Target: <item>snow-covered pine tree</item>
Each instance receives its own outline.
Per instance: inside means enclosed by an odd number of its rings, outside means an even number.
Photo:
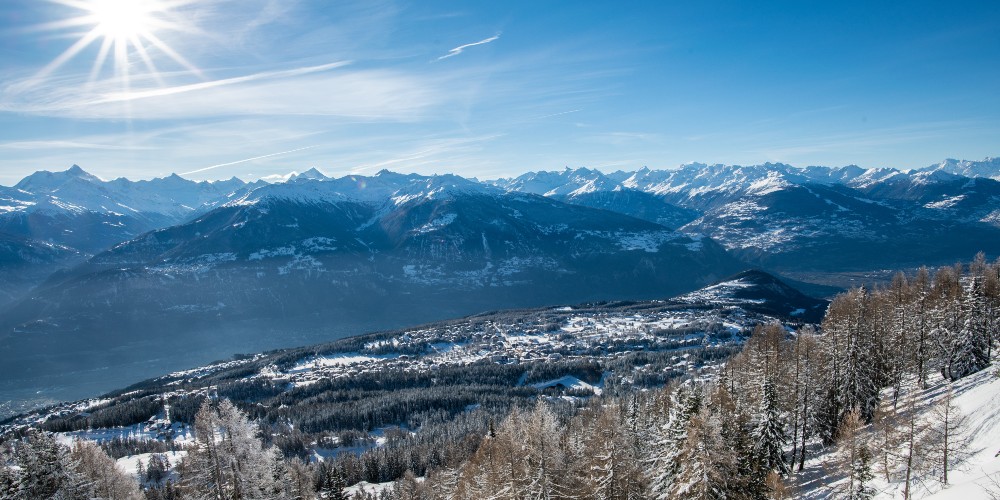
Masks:
[[[964,290],[960,306],[962,321],[962,327],[950,341],[954,344],[948,351],[949,357],[946,361],[945,373],[947,377],[953,381],[986,368],[989,364],[990,340],[990,335],[986,327],[987,311],[982,278],[974,275]]]
[[[28,436],[14,445],[13,463],[17,467],[15,475],[15,487],[10,498],[21,499],[48,498],[86,498],[87,492],[85,481],[75,470],[75,465],[69,457],[68,450],[47,433],[33,430]]]
[[[870,485],[874,477],[872,469],[873,456],[868,446],[862,444],[857,451],[857,456],[852,473],[855,483],[854,494],[851,500],[869,500],[873,498],[875,494],[875,489]]]
[[[784,476],[789,472],[784,456],[784,447],[787,443],[788,438],[785,429],[785,424],[780,412],[777,390],[771,381],[765,381],[763,385],[762,398],[755,428],[753,434],[753,446],[754,454],[762,470],[768,472],[773,470]]]
[[[18,478],[13,462],[9,458],[5,450],[0,450],[0,499],[5,500],[12,499],[15,491],[17,490],[17,482]]]
[[[669,493],[679,468],[678,458],[683,444],[687,438],[687,425],[691,417],[701,408],[701,398],[697,390],[686,385],[678,385],[671,393],[667,419],[664,423],[654,428],[652,434],[652,445],[650,449],[650,455],[646,460],[649,465],[646,472],[648,477],[650,490],[654,498],[669,498]]]
[[[845,498],[855,499],[856,497],[859,479],[857,475],[860,457],[859,452],[864,445],[861,433],[862,422],[859,411],[856,409],[849,412],[844,418],[838,431],[836,456],[838,467],[848,480],[844,486],[845,490],[841,492]]]
[[[926,388],[930,362],[932,358],[931,344],[933,323],[931,316],[932,305],[931,294],[931,282],[929,270],[925,267],[921,267],[918,271],[911,286],[912,290],[913,302],[908,315],[914,315],[912,338],[915,344],[912,350],[913,363],[920,389]],[[897,400],[900,394],[896,393]]]
[[[336,464],[327,468],[322,488],[320,488],[320,492],[326,500],[348,500],[342,490],[347,487],[345,476],[342,468]]]
[[[817,368],[819,348],[818,336],[812,327],[807,326],[797,331],[794,347],[794,355],[798,366],[797,373],[797,397],[792,406],[792,411],[796,417],[796,429],[791,439],[798,437],[797,447],[793,446],[793,451],[790,463],[794,466],[797,450],[799,463],[798,470],[803,470],[804,466],[808,439],[815,435],[814,416],[816,408],[816,401],[819,397],[820,385],[816,383],[819,375]]]
[[[883,364],[877,356],[882,350],[878,344],[879,336],[874,327],[877,314],[872,306],[875,302],[864,287],[851,291],[842,297],[849,303],[846,308],[849,315],[846,343],[842,361],[844,388],[842,395],[842,408],[848,411],[857,408],[864,422],[870,422],[878,405],[881,373],[878,368]]]
[[[283,488],[280,495],[289,500],[310,500],[315,498],[315,489],[313,483],[312,473],[308,465],[299,458],[295,457],[286,463],[285,468],[285,476],[278,482]]]
[[[933,304],[930,314],[933,323],[932,336],[937,351],[935,359],[943,377],[953,379],[951,375],[953,366],[952,361],[955,357],[955,350],[959,344],[956,339],[965,322],[962,312],[963,289],[960,279],[962,273],[960,268],[945,267],[938,270],[935,274],[932,290]]]
[[[735,402],[726,384],[716,384],[707,402],[712,416],[711,425],[717,425],[722,445],[715,460],[717,469],[724,470],[727,475],[726,485],[727,489],[726,498],[746,498],[751,499],[766,498],[766,486],[760,478],[753,450],[751,416]]]

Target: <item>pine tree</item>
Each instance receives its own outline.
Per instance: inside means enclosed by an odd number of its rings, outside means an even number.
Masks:
[[[982,280],[975,276],[970,284],[966,288],[960,305],[962,320],[961,328],[952,340],[954,344],[949,351],[950,356],[947,360],[946,376],[953,381],[986,368],[989,364],[990,336],[984,323],[987,316],[985,299],[982,289]]]
[[[540,401],[527,416],[524,428],[524,463],[525,481],[523,491],[523,497],[531,499],[542,499],[555,498],[565,492],[562,482],[566,477],[565,457],[560,448],[558,438],[562,431],[556,416],[548,405]]]
[[[921,389],[926,388],[930,362],[932,358],[931,339],[933,338],[931,333],[933,322],[931,315],[932,306],[931,301],[931,287],[929,271],[926,267],[920,267],[913,283],[914,303],[909,313],[917,315],[914,321],[915,332],[913,332],[916,345],[912,352],[914,359],[918,384]]]
[[[579,486],[587,496],[598,498],[637,499],[642,498],[643,479],[637,454],[632,446],[627,421],[620,407],[613,403],[599,407],[593,414],[583,416],[586,422],[571,432],[571,443],[579,435],[580,453],[569,453],[581,458],[579,475],[582,479]]]
[[[27,438],[15,445],[14,461],[18,468],[15,481],[16,487],[13,497],[26,499],[41,498],[79,498],[87,496],[84,481],[75,470],[75,465],[69,458],[68,450],[47,433],[35,431],[29,434]]]
[[[285,469],[285,474],[280,483],[284,485],[284,493],[283,497],[289,500],[305,500],[314,498],[315,493],[312,482],[311,473],[308,467],[300,458],[296,457],[287,462]]]
[[[875,494],[875,490],[869,485],[874,478],[872,470],[872,453],[866,445],[862,445],[857,449],[857,454],[852,473],[855,482],[854,493],[852,500],[869,500],[873,498]]]
[[[757,425],[754,430],[753,436],[754,446],[753,444],[754,453],[762,470],[767,471],[774,470],[784,477],[789,471],[784,456],[783,448],[787,443],[787,436],[784,425],[784,421],[780,414],[778,403],[778,395],[774,384],[769,381],[764,381],[763,394]]]
[[[687,438],[687,428],[690,418],[700,409],[701,399],[697,392],[683,385],[679,385],[670,394],[670,404],[666,421],[654,429],[653,438],[653,444],[650,450],[651,455],[647,460],[650,465],[647,471],[650,487],[653,497],[658,498],[669,498],[669,492],[679,469],[678,458],[682,447]]]
[[[343,470],[340,466],[334,465],[327,468],[323,485],[320,491],[326,499],[335,500],[347,500],[342,490],[347,487],[346,481]]]

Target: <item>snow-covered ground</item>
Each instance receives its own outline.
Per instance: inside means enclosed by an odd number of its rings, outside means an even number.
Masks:
[[[965,430],[954,439],[967,439],[967,444],[960,452],[965,459],[951,465],[948,474],[949,484],[944,486],[939,479],[940,471],[937,467],[916,477],[911,485],[911,499],[964,500],[1000,498],[1000,410],[1000,380],[997,365],[952,383],[954,402],[966,420]],[[807,460],[804,472],[791,477],[789,482],[799,484],[795,498],[837,498],[843,495],[848,480],[836,471],[835,451],[830,449]],[[878,499],[903,499],[905,483],[898,476],[887,482],[882,471],[875,471],[875,476],[872,485]],[[941,399],[947,391],[947,382],[936,376],[932,380],[929,388],[919,393],[916,405],[926,417],[930,407]],[[883,451],[877,444],[872,444],[876,457]]]
[[[972,455],[962,464],[957,464],[956,469],[949,473],[949,485],[932,492],[924,498],[939,500],[949,499],[968,500],[979,498],[991,498],[987,491],[992,491],[996,498],[1000,498],[1000,430],[1000,378],[996,373],[996,365],[990,369],[983,371],[956,382],[956,402],[962,413],[967,417],[969,446],[966,451]]]
[[[129,474],[138,479],[138,464],[140,461],[145,469],[148,465],[151,457],[158,453],[145,453],[119,458],[116,462],[117,467],[123,472]],[[160,454],[166,456],[170,465],[168,474],[165,480],[172,480],[174,471],[183,458],[187,455],[187,451],[171,451]]]

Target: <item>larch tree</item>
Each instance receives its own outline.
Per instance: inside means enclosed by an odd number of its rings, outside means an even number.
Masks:
[[[928,430],[931,438],[930,447],[930,453],[934,462],[940,467],[940,478],[942,483],[949,484],[948,474],[955,466],[967,457],[969,444],[968,434],[969,430],[967,418],[954,401],[954,390],[950,384],[947,390],[941,398],[934,402],[929,415]]]
[[[86,479],[88,493],[91,498],[99,498],[129,500],[141,500],[145,498],[136,480],[119,470],[115,461],[106,454],[100,447],[89,441],[78,440],[73,443],[70,453],[70,459],[73,463],[75,472]]]
[[[195,418],[195,445],[182,462],[182,484],[192,497],[219,500],[269,498],[276,496],[276,473],[281,467],[280,458],[274,448],[265,448],[258,434],[257,426],[225,398],[217,403],[207,399]]]

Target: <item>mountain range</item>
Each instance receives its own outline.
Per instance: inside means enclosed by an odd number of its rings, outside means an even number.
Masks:
[[[605,173],[583,168],[483,181],[452,175],[423,175],[388,172],[330,178],[313,168],[279,183],[241,181],[192,182],[175,175],[147,181],[101,180],[76,166],[61,172],[38,172],[0,191],[0,399],[78,398],[122,384],[101,381],[110,369],[131,380],[243,352],[305,344],[381,328],[394,328],[494,309],[617,299],[656,299],[685,293],[752,266],[782,272],[809,270],[834,273],[952,262],[1000,247],[1000,160],[979,162],[949,160],[920,170],[806,167],[772,164],[745,166],[686,164],[677,169]]]

